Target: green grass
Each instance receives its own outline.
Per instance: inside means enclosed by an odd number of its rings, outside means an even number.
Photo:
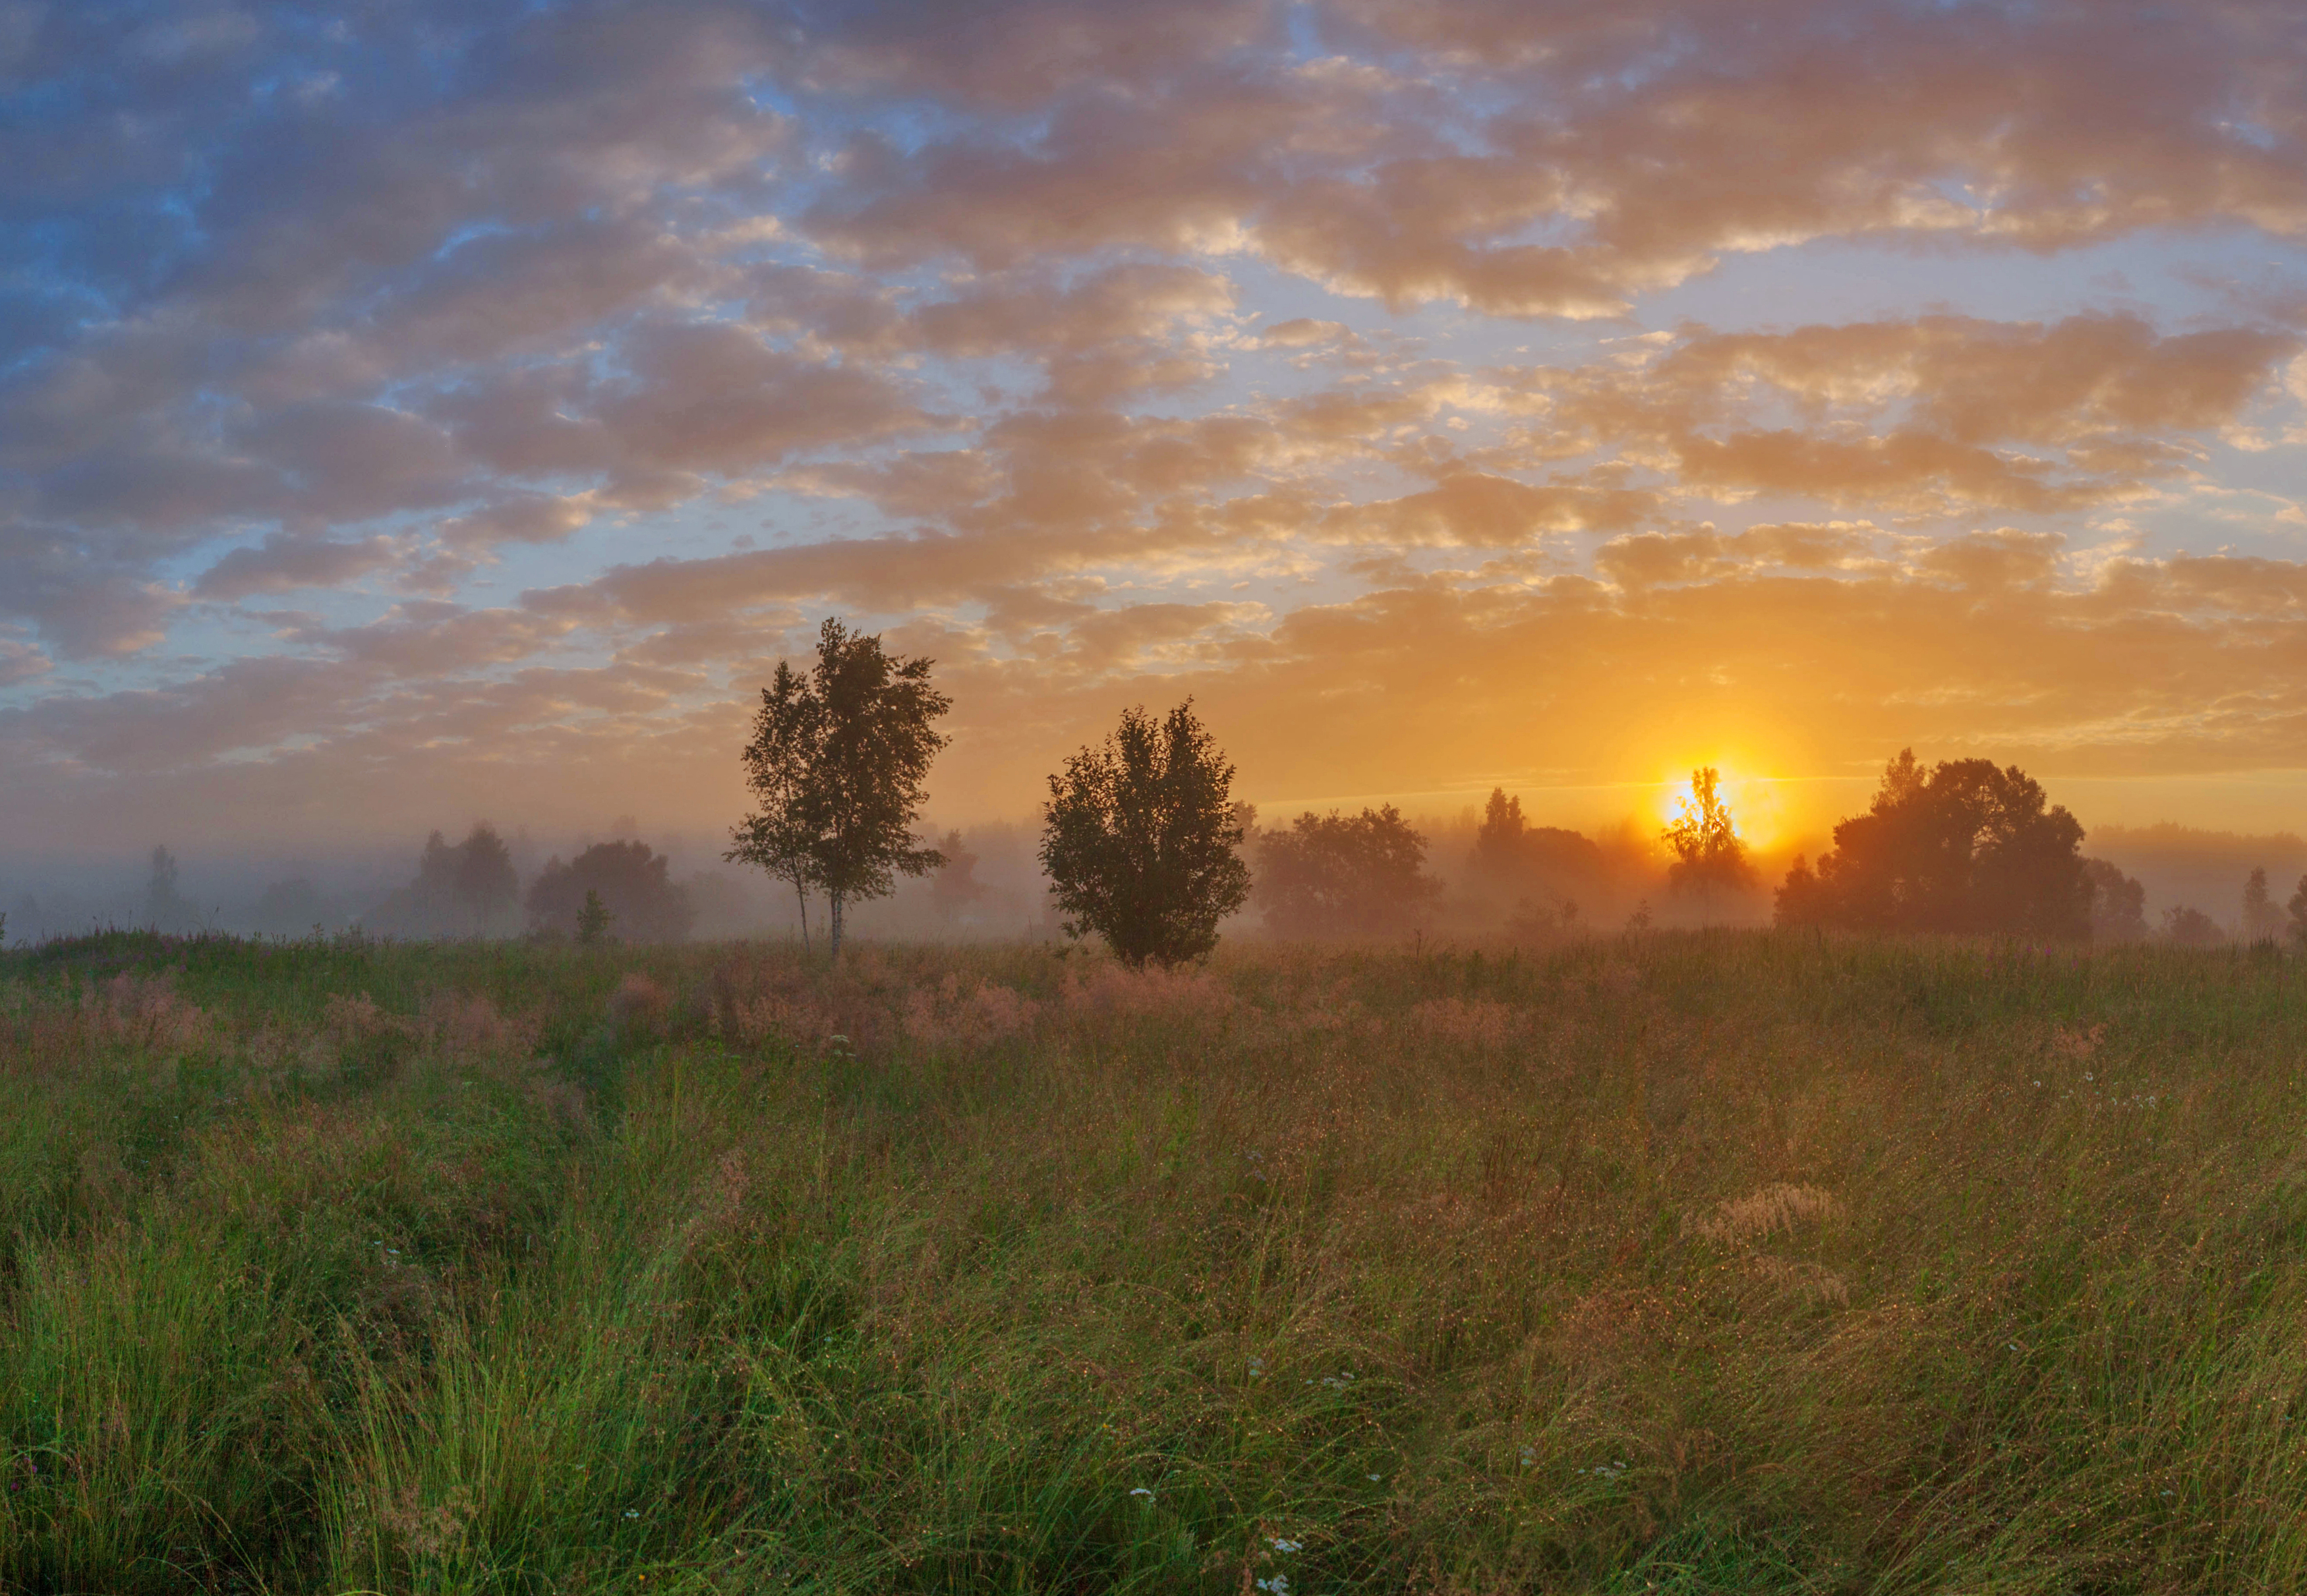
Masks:
[[[92,937],[0,956],[0,1587],[12,1592],[2296,1592],[2307,1583],[2307,965],[2281,956],[1714,934],[1452,952],[1229,948],[1205,971],[1144,975],[1039,949],[861,950],[836,974],[775,948],[560,949]]]

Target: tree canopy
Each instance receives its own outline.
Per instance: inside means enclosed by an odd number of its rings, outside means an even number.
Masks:
[[[150,857],[150,872],[145,896],[144,917],[146,925],[162,931],[179,932],[193,929],[202,922],[197,907],[180,889],[178,860],[166,846],[155,846]]]
[[[2174,905],[2165,910],[2162,917],[2162,938],[2174,946],[2201,949],[2221,946],[2228,941],[2226,930],[2208,914],[2191,905]]]
[[[526,901],[529,921],[536,929],[578,934],[589,899],[608,917],[596,930],[596,940],[613,922],[620,937],[634,942],[677,942],[686,937],[697,917],[686,891],[668,880],[669,860],[639,840],[595,843],[565,863],[556,857],[547,862],[529,888]]]
[[[1441,883],[1423,873],[1428,841],[1404,820],[1394,805],[1353,815],[1302,814],[1288,829],[1265,832],[1256,839],[1257,869],[1252,890],[1270,932],[1291,937],[1376,936],[1397,933],[1416,923],[1420,909],[1441,892]]]
[[[1238,855],[1245,827],[1230,799],[1233,772],[1187,700],[1157,723],[1141,706],[1123,711],[1119,727],[1102,745],[1083,747],[1051,777],[1041,853],[1068,935],[1097,935],[1128,964],[1171,963],[1204,957],[1216,945],[1218,922],[1241,906],[1248,893],[1249,869]]]
[[[2103,858],[2087,858],[2082,861],[2085,880],[2089,892],[2089,932],[2093,942],[2114,943],[2145,941],[2150,934],[2145,913],[2145,885],[2126,875],[2116,866]]]
[[[2049,806],[2042,788],[2015,766],[1999,768],[1985,758],[1944,762],[1925,769],[1908,749],[1891,762],[1869,812],[1837,824],[1832,847],[1813,869],[1798,857],[1777,893],[1777,918],[1783,924],[1961,933],[2009,933],[2065,938],[2088,935],[2092,892],[2079,849],[2083,828],[2063,807]]]
[[[815,661],[805,676],[781,661],[755,720],[753,737],[741,755],[758,808],[735,828],[726,858],[754,863],[794,884],[806,924],[808,891],[815,887],[827,898],[829,948],[837,957],[847,903],[888,893],[897,875],[918,875],[938,868],[943,857],[914,837],[929,767],[948,740],[932,723],[950,708],[950,699],[930,685],[931,660],[889,655],[876,635],[854,634],[829,617],[820,629]]]
[[[1579,898],[1591,899],[1602,891],[1609,873],[1608,860],[1594,841],[1574,830],[1530,824],[1517,796],[1495,787],[1488,800],[1470,858],[1477,880],[1516,899],[1526,900],[1534,895],[1553,904],[1551,909],[1530,909],[1526,902],[1518,910],[1556,926],[1575,919]]]
[[[980,856],[965,846],[963,833],[957,829],[949,831],[938,847],[942,859],[931,881],[932,900],[940,917],[949,922],[959,920],[988,891],[987,883],[978,881],[973,874]]]
[[[1754,884],[1754,872],[1728,808],[1720,793],[1719,771],[1704,766],[1691,772],[1692,797],[1679,801],[1677,817],[1662,830],[1661,836],[1675,858],[1668,871],[1670,890],[1694,893],[1710,903],[1716,892],[1739,892]]]
[[[515,929],[519,881],[507,845],[488,821],[476,822],[462,843],[450,846],[439,831],[430,834],[420,857],[415,879],[392,894],[366,918],[371,930],[410,936],[485,935]]]
[[[2243,941],[2251,943],[2275,941],[2284,934],[2286,916],[2273,900],[2268,873],[2264,866],[2255,866],[2249,875],[2243,891],[2240,929]]]

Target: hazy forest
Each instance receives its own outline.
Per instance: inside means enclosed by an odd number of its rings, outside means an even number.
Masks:
[[[552,846],[482,816],[393,852],[337,859],[183,860],[164,845],[110,866],[0,866],[0,906],[9,939],[23,943],[107,928],[295,938],[356,933],[399,940],[574,937],[587,887],[603,892],[620,942],[799,939],[800,923],[790,892],[720,858],[723,839],[676,836],[652,845],[630,816]],[[1224,927],[1228,937],[1252,940],[1437,938],[1471,942],[1621,932],[1638,915],[1657,927],[1769,924],[1788,858],[1758,854],[1754,881],[1704,903],[1675,889],[1657,829],[1634,817],[1594,834],[1522,815],[1523,795],[1501,791],[1509,827],[1521,816],[1518,840],[1501,853],[1487,807],[1402,818],[1421,849],[1410,894],[1362,904],[1360,912],[1330,913],[1304,891],[1295,822],[1332,826],[1329,815],[1277,817],[1248,840],[1247,854],[1267,880]],[[2092,932],[2097,940],[2162,940],[2198,947],[2281,935],[2285,900],[2307,873],[2307,841],[2294,834],[2247,835],[2167,825],[2092,828],[2083,852],[2140,888],[2134,914],[2128,897],[2103,899]],[[860,935],[896,943],[1052,941],[1063,937],[1034,852],[1036,824],[1021,821],[924,830],[953,863],[857,909]]]
[[[1220,728],[1136,707],[1052,774],[1039,824],[964,831],[924,818],[945,702],[930,668],[828,621],[814,665],[778,670],[742,757],[757,808],[680,862],[625,824],[555,850],[476,823],[364,891],[287,875],[225,913],[164,846],[124,900],[19,905],[1,958],[0,1587],[50,1592],[2157,1592],[2306,1589],[2307,1218],[2307,870],[2295,839],[2155,832],[2094,836],[2018,768],[1896,755],[1870,805],[1796,858],[1756,854],[1703,767],[1671,822],[1593,836],[1548,824],[1513,792],[1441,821],[1384,807],[1264,817],[1235,798]]]

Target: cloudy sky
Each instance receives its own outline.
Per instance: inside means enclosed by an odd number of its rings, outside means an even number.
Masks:
[[[936,806],[948,818],[1026,814],[1051,764],[1132,703],[1196,698],[1265,804],[1394,799],[1444,810],[1503,782],[1545,815],[1591,824],[1658,804],[1651,784],[1702,759],[1729,767],[1758,828],[1797,829],[1857,803],[1896,749],[2022,762],[2088,820],[2298,826],[2307,811],[2307,13],[2296,0],[2006,4],[1675,0],[912,0],[905,4],[0,4],[0,796],[13,849],[303,844],[499,823],[706,830],[734,818],[746,697],[831,612],[934,657],[956,704]]]

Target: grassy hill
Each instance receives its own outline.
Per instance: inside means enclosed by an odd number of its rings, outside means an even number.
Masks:
[[[1230,949],[1205,970],[1140,974],[1044,949],[864,949],[831,975],[781,948],[559,949],[93,937],[0,955],[0,1585],[13,1591],[809,1592],[2158,1592],[2299,1590],[2307,1577],[2307,965],[2265,950],[2192,953],[1723,933],[1595,941],[1523,952]]]

